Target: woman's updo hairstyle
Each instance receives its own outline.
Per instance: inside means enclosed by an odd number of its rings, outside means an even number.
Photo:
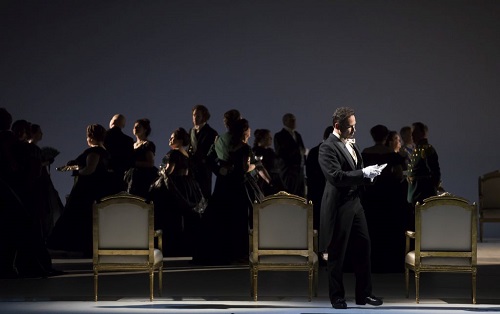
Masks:
[[[182,144],[182,146],[186,146],[189,145],[190,139],[189,135],[185,129],[181,127],[179,127],[173,132],[175,140],[176,139],[181,140]]]
[[[256,147],[260,144],[266,139],[268,134],[270,134],[271,131],[267,129],[256,129],[254,132],[254,147]]]
[[[91,139],[93,139],[99,142],[103,142],[105,137],[106,131],[106,130],[102,125],[98,124],[92,124],[87,127],[87,137]]]
[[[145,131],[146,136],[149,136],[151,132],[150,120],[146,118],[141,118],[143,119],[139,119],[134,123],[136,123],[143,127]]]
[[[240,120],[235,121],[232,127],[231,133],[232,137],[232,144],[236,144],[244,140],[244,133],[249,129],[249,125],[248,120],[244,119],[240,119]]]

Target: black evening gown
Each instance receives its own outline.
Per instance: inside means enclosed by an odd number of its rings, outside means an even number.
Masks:
[[[149,192],[151,184],[155,181],[158,176],[158,168],[153,166],[154,167],[139,167],[135,166],[128,170],[125,176],[125,180],[128,185],[127,191],[132,194],[142,197],[146,199],[149,198]],[[146,155],[149,150],[155,155],[156,148],[155,144],[150,141],[146,141],[141,145],[134,149],[134,163],[138,161],[146,161]]]
[[[367,154],[363,153],[363,158],[365,166],[376,164],[382,164],[387,163],[387,167],[382,171],[381,175],[376,178],[373,184],[366,187],[361,199],[366,216],[372,243],[371,257],[372,261],[372,271],[375,273],[383,273],[400,272],[404,271],[404,265],[401,261],[401,256],[404,256],[405,242],[405,230],[407,225],[408,215],[408,204],[405,199],[406,193],[406,180],[403,176],[402,172],[406,167],[404,157],[396,153],[372,154]]]
[[[153,200],[155,211],[155,229],[163,229],[163,254],[166,256],[194,256],[195,242],[199,235],[200,214],[195,212],[193,209],[199,202],[203,196],[200,188],[192,172],[191,162],[189,158],[177,150],[171,150],[164,157],[162,161],[163,165],[169,164],[174,166],[172,173],[168,175],[162,170],[159,177],[156,181],[151,190],[151,199]]]
[[[202,224],[203,236],[198,242],[200,248],[197,252],[201,255],[195,257],[195,261],[204,264],[224,264],[244,259],[248,257],[249,243],[249,216],[252,208],[253,200],[249,198],[247,179],[248,160],[252,153],[250,147],[246,144],[242,143],[236,147],[229,150],[229,160],[233,165],[232,170],[226,175],[219,175],[216,180],[214,191],[208,202],[208,206],[205,213],[202,218]]]
[[[259,176],[257,179],[258,184],[264,195],[266,196],[278,193],[280,191],[284,191],[285,189],[280,176],[279,171],[278,159],[273,149],[269,147],[267,148],[258,146],[253,148],[254,155],[261,160],[262,165],[267,171],[271,178],[271,184],[269,184]]]
[[[0,131],[0,180],[0,214],[2,218],[0,222],[0,278],[23,277],[41,277],[49,275],[53,272],[51,259],[45,244],[39,217],[41,193],[38,188],[37,182],[40,177],[41,161],[39,148],[34,144],[18,141],[11,132]]]
[[[111,188],[112,178],[107,166],[109,158],[107,151],[101,147],[89,147],[75,160],[80,169],[85,167],[87,156],[91,153],[95,153],[99,155],[99,162],[94,172],[89,175],[79,175],[76,180],[68,198],[64,211],[57,221],[47,242],[47,246],[52,249],[59,250],[81,252],[87,257],[92,255],[92,208],[95,201],[114,192]]]

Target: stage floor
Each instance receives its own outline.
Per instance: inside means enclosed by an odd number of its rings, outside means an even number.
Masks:
[[[250,294],[248,266],[242,265],[215,267],[194,267],[184,260],[165,260],[163,296],[159,297],[155,286],[155,301],[149,302],[148,277],[146,273],[104,273],[99,276],[99,302],[93,302],[93,281],[91,260],[71,259],[54,259],[55,268],[66,271],[64,275],[43,279],[0,279],[0,313],[198,313],[330,313],[340,311],[332,309],[328,297],[326,271],[324,267],[320,268],[318,297],[313,298],[312,302],[307,302],[307,274],[300,272],[260,272],[259,277],[259,302],[252,301]],[[425,273],[421,275],[421,303],[416,305],[413,277],[410,283],[410,299],[405,298],[404,273],[373,274],[374,294],[385,299],[382,307],[358,306],[354,303],[354,276],[350,273],[345,274],[345,280],[348,308],[342,313],[445,313],[500,312],[500,241],[491,240],[484,243],[478,243],[477,305],[471,305],[471,277],[467,274],[451,274]]]

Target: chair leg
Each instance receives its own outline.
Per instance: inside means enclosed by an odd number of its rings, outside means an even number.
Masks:
[[[419,303],[419,281],[420,273],[417,271],[415,271],[415,280],[416,296],[416,303]]]
[[[250,295],[253,299],[253,265],[251,264],[249,265],[249,269],[250,279],[249,277],[250,285]]]
[[[154,285],[154,269],[150,269],[149,274],[150,291],[150,301],[153,301]]]
[[[97,302],[98,300],[98,274],[97,270],[94,269],[94,301]]]
[[[314,296],[317,297],[318,295],[318,277],[319,269],[318,271],[319,266],[317,265],[320,263],[316,263],[314,267]]]
[[[314,272],[313,268],[310,267],[308,273],[309,288],[308,291],[308,301],[311,302],[312,300],[313,284]]]
[[[255,267],[254,266],[253,273],[252,283],[253,289],[253,297],[254,301],[257,301],[258,297],[257,293],[258,287],[258,269]]]
[[[158,272],[158,276],[159,284],[158,282],[159,288],[159,294],[160,298],[162,296],[163,282],[163,265],[160,265]]]
[[[476,269],[473,269],[472,274],[472,303],[475,304],[476,304],[476,283],[477,273]]]

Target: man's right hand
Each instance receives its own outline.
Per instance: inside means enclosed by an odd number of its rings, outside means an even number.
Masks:
[[[362,169],[363,174],[365,178],[367,178],[372,179],[381,174],[382,169],[377,165],[371,165],[373,166],[369,166]]]

